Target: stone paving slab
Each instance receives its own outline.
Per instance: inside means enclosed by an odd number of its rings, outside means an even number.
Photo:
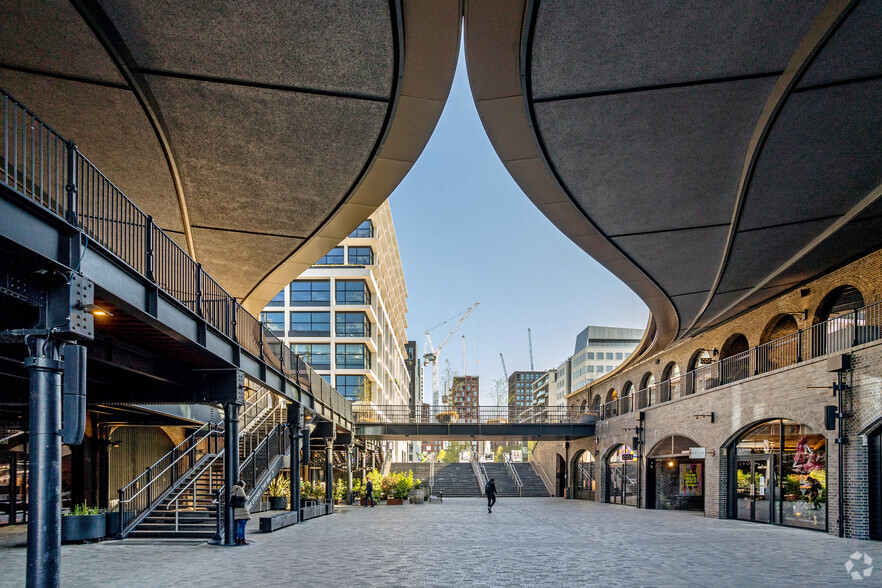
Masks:
[[[704,518],[700,513],[638,510],[628,507],[549,498],[502,498],[488,515],[484,499],[450,498],[439,504],[338,508],[334,515],[314,519],[270,534],[258,533],[256,515],[248,530],[251,546],[224,548],[193,541],[153,542],[142,540],[107,541],[96,544],[63,546],[63,586],[178,586],[209,587],[239,583],[249,586],[528,586],[532,587],[585,586],[866,586],[882,584],[882,568],[860,582],[853,581],[844,567],[852,552],[867,553],[882,567],[882,543],[841,539],[818,532],[733,521]],[[0,586],[23,586],[26,550],[9,540],[0,549]],[[862,561],[852,569],[864,570]]]

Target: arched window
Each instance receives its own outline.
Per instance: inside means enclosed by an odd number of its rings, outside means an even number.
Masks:
[[[876,329],[868,330],[865,326],[867,317],[859,317],[855,311],[864,306],[864,298],[858,290],[850,285],[845,285],[837,288],[828,293],[816,311],[815,323],[821,323],[826,321],[826,327],[812,329],[811,346],[811,356],[815,357],[844,350],[856,343],[863,343],[876,337],[872,334]]]
[[[850,285],[844,285],[833,290],[826,295],[816,311],[816,318],[815,323],[837,318],[848,314],[865,305],[864,298],[858,289]]]
[[[629,381],[623,387],[622,397],[626,397],[632,395],[634,391],[634,387],[632,383]]]
[[[720,361],[746,351],[749,349],[749,344],[747,338],[742,334],[738,333],[730,336],[723,345],[720,351]]]
[[[620,413],[626,413],[631,411],[635,401],[634,396],[634,385],[629,381],[624,385],[620,403]]]
[[[621,445],[610,454],[607,460],[607,482],[606,487],[607,491],[606,502],[636,506],[638,474],[636,456],[634,450],[626,445]]]
[[[579,499],[594,500],[596,489],[596,466],[594,457],[591,451],[586,450],[577,453],[573,460],[574,493],[573,494],[574,498]]]
[[[640,388],[645,389],[655,385],[656,381],[655,376],[651,372],[647,372],[641,379],[641,384]]]
[[[731,335],[722,346],[720,353],[719,373],[717,377],[721,385],[744,379],[750,375],[750,360],[748,352],[749,348],[747,337],[740,333]]]
[[[663,372],[663,381],[661,385],[661,396],[660,401],[664,402],[680,396],[681,392],[680,388],[681,378],[680,368],[676,362],[670,362],[665,368]]]
[[[598,394],[597,396],[596,394],[592,402],[592,406],[599,407],[602,403],[600,395]]]
[[[618,415],[618,401],[617,403],[618,395],[616,389],[612,388],[607,392],[604,408],[604,418],[612,417]]]
[[[773,318],[766,326],[760,338],[761,345],[756,350],[756,373],[763,373],[789,365],[800,361],[802,356],[801,339],[798,334],[798,325],[795,318],[789,314],[781,314]]]

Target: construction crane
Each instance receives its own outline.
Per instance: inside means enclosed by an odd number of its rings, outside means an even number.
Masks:
[[[501,352],[500,354],[500,358],[502,365],[503,370],[505,379],[507,384],[509,378],[504,360],[503,354]]]
[[[529,351],[530,355],[530,363],[531,371],[535,371],[533,357],[533,353],[531,333],[531,329],[529,327],[528,330]]]
[[[465,335],[462,335],[462,362],[463,376],[467,375],[466,374],[466,339]]]
[[[432,374],[433,406],[438,406],[439,402],[438,377],[439,378],[437,361],[441,351],[444,346],[477,306],[480,302],[476,302],[461,314],[462,316],[453,328],[436,348],[432,342],[429,330],[425,331],[426,339],[424,349],[424,366],[432,365]]]

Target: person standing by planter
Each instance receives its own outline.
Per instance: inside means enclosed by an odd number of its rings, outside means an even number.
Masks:
[[[487,483],[485,487],[485,494],[487,498],[488,502],[488,513],[492,513],[492,507],[495,505],[496,501],[497,490],[495,484],[495,478],[491,478]]]
[[[250,544],[245,540],[245,528],[248,521],[251,517],[246,504],[245,482],[241,480],[232,487],[231,494],[230,504],[234,509],[234,519],[237,525],[236,532],[236,545],[246,545]]]
[[[369,502],[371,507],[375,506],[373,495],[373,486],[372,481],[368,478],[366,486],[366,498],[364,506],[367,507]]]

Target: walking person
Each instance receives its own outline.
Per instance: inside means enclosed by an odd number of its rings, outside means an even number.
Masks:
[[[369,502],[371,507],[375,506],[373,495],[373,486],[372,482],[369,478],[366,485],[366,496],[365,507],[367,507]]]
[[[232,506],[234,510],[233,518],[236,523],[236,545],[246,545],[250,544],[245,540],[245,530],[247,522],[250,520],[250,513],[246,505],[245,481],[240,480],[231,490],[230,506]]]
[[[496,502],[497,490],[495,484],[495,478],[491,478],[485,486],[485,494],[487,498],[488,502],[488,513],[492,513],[492,508]]]

